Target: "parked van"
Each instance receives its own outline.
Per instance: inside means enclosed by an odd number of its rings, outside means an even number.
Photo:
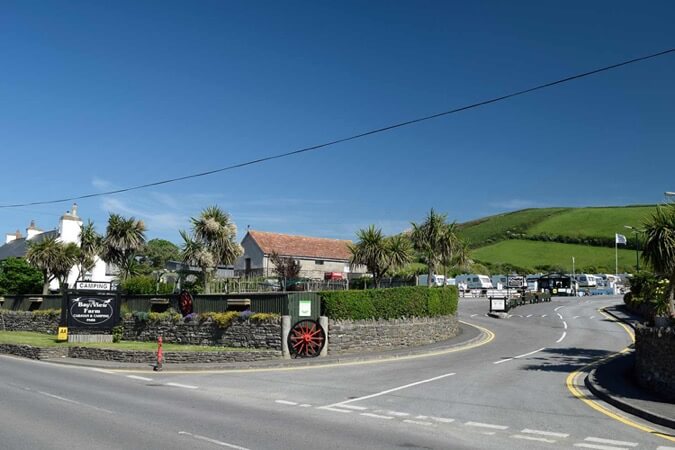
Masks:
[[[493,287],[492,283],[489,277],[485,275],[473,274],[464,274],[456,276],[456,282],[458,286],[464,286],[468,289],[492,289]]]
[[[442,286],[446,285],[446,277],[443,275],[432,275],[432,286]],[[422,286],[428,286],[428,274],[419,275],[417,279],[417,285]]]

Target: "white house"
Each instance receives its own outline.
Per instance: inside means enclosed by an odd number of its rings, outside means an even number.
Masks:
[[[24,258],[31,242],[38,242],[48,237],[56,236],[57,240],[64,243],[74,243],[80,246],[80,234],[83,222],[77,213],[77,204],[73,204],[71,211],[67,211],[59,220],[58,228],[45,232],[37,228],[33,220],[26,229],[26,237],[22,236],[20,231],[6,234],[5,244],[0,247],[0,260],[15,257]],[[97,256],[93,269],[82,276],[80,280],[103,282],[111,282],[115,277],[107,264]],[[68,277],[68,285],[73,286],[79,275],[79,268],[74,265]],[[56,279],[51,281],[50,290],[59,290],[59,284]]]
[[[274,276],[274,265],[270,259],[271,253],[276,253],[284,257],[291,257],[300,262],[301,268],[300,276],[304,278],[319,279],[336,276],[347,279],[350,274],[355,273],[362,274],[366,272],[365,267],[351,268],[349,264],[351,253],[347,245],[352,241],[344,240],[289,235],[283,234],[249,230],[241,242],[244,253],[235,263],[234,270],[236,275],[253,276]]]

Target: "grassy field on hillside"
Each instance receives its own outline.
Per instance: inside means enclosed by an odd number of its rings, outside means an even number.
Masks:
[[[518,233],[524,233],[534,225],[544,220],[551,218],[568,210],[568,208],[542,208],[540,209],[529,209],[487,217],[483,219],[478,220],[461,224],[459,234],[462,238],[467,239],[472,247],[476,247],[482,244],[497,241],[505,238],[508,236],[507,232]]]
[[[527,234],[544,234],[580,237],[604,237],[613,238],[615,233],[624,234],[629,239],[633,239],[633,234],[623,226],[628,225],[640,228],[644,220],[655,211],[655,206],[638,206],[634,207],[576,208],[548,217],[529,228]]]
[[[542,242],[522,240],[508,240],[474,250],[472,254],[473,258],[478,261],[496,263],[509,263],[520,267],[533,268],[538,265],[557,265],[571,272],[572,268],[572,257],[575,257],[577,273],[585,267],[595,267],[604,272],[613,273],[615,265],[615,249],[609,248],[551,242]],[[619,271],[633,271],[636,260],[635,251],[619,249]]]

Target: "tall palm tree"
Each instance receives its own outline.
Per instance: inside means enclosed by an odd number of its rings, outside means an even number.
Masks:
[[[350,261],[350,266],[364,265],[373,276],[373,281],[376,288],[380,288],[381,280],[388,270],[392,270],[407,264],[411,259],[411,250],[409,241],[405,236],[399,235],[389,237],[385,237],[381,230],[373,225],[371,225],[366,229],[362,229],[357,232],[358,241],[354,244],[349,244],[349,249],[352,254]]]
[[[202,272],[205,293],[210,293],[209,279],[210,275],[217,266],[233,264],[237,258],[243,254],[243,249],[236,240],[237,228],[229,215],[217,206],[210,206],[203,210],[197,218],[192,218],[192,236],[181,230],[180,234],[184,241],[182,249],[183,262],[199,266]]]
[[[137,252],[142,249],[145,243],[145,226],[143,222],[134,218],[125,218],[117,214],[110,214],[105,236],[102,241],[103,251],[103,258],[106,262],[115,264],[119,270],[120,278],[123,280],[132,274]]]
[[[59,280],[61,289],[65,289],[68,275],[77,261],[79,253],[78,247],[74,243],[64,244],[54,236],[49,236],[39,241],[30,242],[26,257],[27,261],[43,273],[43,295],[48,294],[50,282],[55,279]]]
[[[428,267],[428,285],[431,286],[433,282],[433,275],[437,272],[439,265],[452,259],[453,252],[457,245],[456,223],[447,224],[446,215],[436,213],[432,207],[424,222],[420,224],[412,223],[412,231],[410,236],[413,246],[420,254],[422,258]]]
[[[83,277],[85,273],[93,269],[97,255],[100,253],[102,246],[102,237],[96,232],[93,221],[89,220],[87,224],[82,227],[79,237],[80,243],[80,250],[78,260],[78,276],[76,281],[79,281]]]
[[[669,282],[665,295],[669,303],[669,312],[671,316],[675,315],[675,206],[670,205],[665,207],[657,207],[656,211],[644,224],[645,235],[644,246],[642,256],[644,260],[652,266],[657,273],[668,278]]]

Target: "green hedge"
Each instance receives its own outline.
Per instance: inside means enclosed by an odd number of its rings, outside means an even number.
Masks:
[[[319,293],[322,301],[322,314],[329,318],[338,320],[347,319],[357,320],[370,319],[395,319],[405,317],[426,317],[444,315],[452,315],[456,313],[458,300],[458,292],[455,286],[449,286],[437,288],[429,288],[425,286],[416,286],[412,287],[405,287],[382,289],[338,291],[323,292]]]

